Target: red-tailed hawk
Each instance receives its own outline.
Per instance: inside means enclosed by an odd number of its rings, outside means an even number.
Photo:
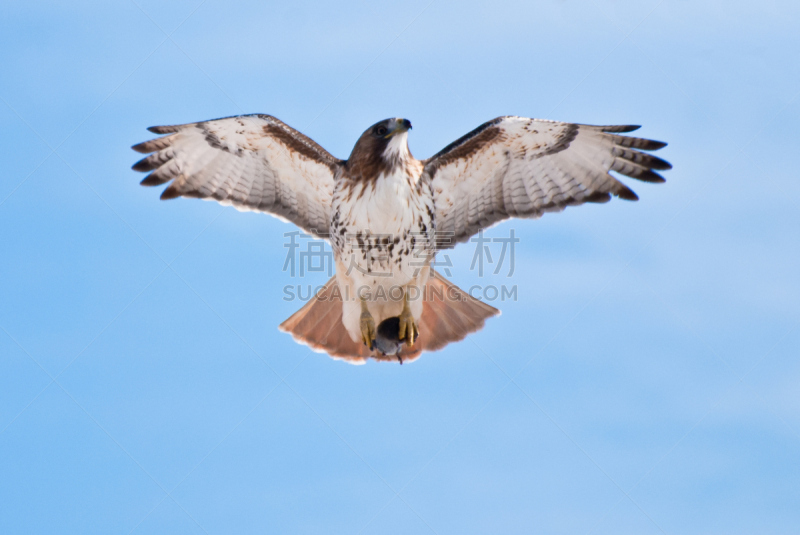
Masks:
[[[586,202],[603,203],[613,196],[637,201],[637,194],[608,173],[612,171],[646,182],[664,182],[654,170],[671,169],[670,163],[644,152],[662,148],[666,143],[619,135],[636,130],[638,126],[592,126],[510,116],[490,120],[426,160],[416,160],[408,150],[407,137],[411,122],[396,117],[376,123],[361,135],[347,160],[338,160],[309,138],[270,115],[247,115],[181,125],[152,127],[148,130],[165,136],[133,146],[134,151],[151,154],[132,166],[136,171],[153,171],[140,183],[150,187],[170,182],[160,199],[183,196],[215,200],[242,210],[262,211],[292,222],[311,235],[330,240],[337,272],[315,297],[279,327],[297,340],[337,358],[360,364],[368,359],[409,361],[423,352],[437,350],[481,328],[485,320],[500,311],[471,297],[430,269],[435,252],[467,240],[482,229],[512,217],[533,218]]]

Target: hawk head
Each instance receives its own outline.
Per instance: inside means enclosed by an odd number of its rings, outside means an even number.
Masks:
[[[349,178],[357,180],[374,180],[382,174],[388,174],[394,172],[398,166],[406,166],[408,160],[412,158],[407,143],[407,131],[412,128],[410,120],[399,118],[390,118],[379,122],[367,129],[357,141],[345,166]]]

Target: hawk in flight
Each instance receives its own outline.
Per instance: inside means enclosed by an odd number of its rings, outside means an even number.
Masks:
[[[330,241],[337,272],[313,298],[279,327],[304,344],[357,364],[369,359],[407,361],[462,339],[500,311],[468,295],[430,268],[436,252],[464,242],[484,228],[511,217],[531,218],[587,202],[604,203],[614,196],[633,201],[638,196],[608,172],[612,171],[645,182],[664,182],[654,170],[670,170],[671,164],[646,152],[663,148],[666,143],[622,135],[639,126],[593,126],[511,116],[498,117],[476,128],[424,161],[413,158],[406,142],[411,123],[406,119],[392,118],[375,123],[360,136],[347,160],[337,159],[312,140],[271,115],[246,115],[180,125],[149,128],[161,137],[132,146],[135,151],[150,154],[132,166],[135,171],[150,172],[140,184],[154,186],[170,183],[160,198],[191,197],[217,201],[244,210],[262,211],[295,224],[307,233]]]

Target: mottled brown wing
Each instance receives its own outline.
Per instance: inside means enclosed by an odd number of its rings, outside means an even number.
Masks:
[[[311,139],[270,115],[245,115],[182,125],[150,127],[150,131],[165,136],[132,146],[135,151],[151,154],[133,165],[134,170],[151,173],[140,183],[146,186],[155,186],[171,182],[161,195],[161,199],[170,199],[181,196],[213,200],[246,211],[261,211],[292,222],[313,235],[325,237],[328,231],[335,174],[341,163]]]
[[[664,182],[663,178],[653,170],[671,169],[668,162],[644,152],[663,148],[666,143],[619,135],[636,130],[639,126],[592,126],[510,116],[493,119],[467,134],[424,162],[423,179],[429,182],[433,190],[438,247],[443,250],[465,241],[482,229],[510,217],[536,218],[547,212],[562,211],[565,207],[589,202],[607,202],[613,195],[628,200],[638,200],[635,193],[608,172],[612,171],[646,182]]]

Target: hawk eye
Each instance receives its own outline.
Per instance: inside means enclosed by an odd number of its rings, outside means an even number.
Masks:
[[[386,127],[384,126],[380,126],[375,129],[375,133],[380,136],[382,136],[386,135],[388,131]]]

